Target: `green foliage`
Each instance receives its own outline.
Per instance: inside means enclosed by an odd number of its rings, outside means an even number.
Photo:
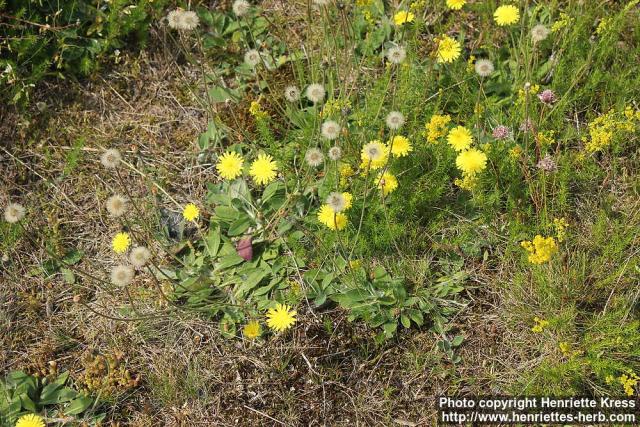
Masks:
[[[52,379],[47,378],[41,379],[28,375],[21,371],[13,371],[8,373],[5,379],[0,381],[0,425],[13,425],[21,415],[36,413],[46,413],[50,417],[81,417],[86,420],[94,423],[103,419],[106,414],[95,414],[94,409],[97,405],[97,400],[81,393],[69,386],[69,372],[65,372]]]
[[[28,103],[33,90],[40,81],[48,76],[62,78],[87,75],[99,66],[99,61],[115,49],[123,48],[132,41],[142,42],[146,40],[148,26],[151,20],[166,4],[166,0],[114,0],[107,3],[94,0],[65,0],[54,2],[7,0],[1,6],[3,25],[0,26],[0,71],[0,95],[5,102],[24,105]]]

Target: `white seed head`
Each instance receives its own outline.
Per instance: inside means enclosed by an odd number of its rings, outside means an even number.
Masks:
[[[406,51],[404,47],[400,46],[395,46],[388,49],[386,53],[386,58],[387,56],[388,61],[394,64],[400,64],[405,60],[406,56]]]
[[[24,218],[26,212],[25,208],[21,205],[17,203],[9,203],[6,207],[4,212],[4,216],[5,220],[9,223],[16,223],[20,221],[20,220]]]
[[[370,142],[363,147],[365,153],[367,158],[371,161],[375,161],[379,160],[383,157],[384,153],[381,149],[381,144],[378,142]]]
[[[237,0],[232,4],[232,9],[235,15],[239,17],[243,16],[248,12],[250,8],[250,4],[245,0]]]
[[[129,257],[129,259],[132,265],[138,268],[144,267],[151,258],[151,253],[148,248],[142,246],[138,246],[131,250]]]
[[[318,103],[323,101],[325,97],[326,93],[324,87],[320,84],[315,83],[309,85],[306,90],[306,97],[314,103]]]
[[[119,286],[125,286],[131,283],[134,277],[134,271],[132,267],[124,265],[117,265],[112,269],[111,274],[111,281],[114,285]]]
[[[345,208],[347,203],[346,199],[342,193],[337,192],[333,192],[329,194],[325,202],[336,212],[342,212]]]
[[[475,62],[475,72],[481,77],[487,77],[491,75],[494,71],[494,65],[491,60],[485,59],[480,59]]]
[[[180,9],[175,9],[177,10],[170,11],[167,16],[167,22],[169,27],[173,29],[181,29],[178,27],[182,24],[180,22],[181,16],[181,14],[184,12]]]
[[[341,148],[337,146],[334,146],[329,149],[328,154],[329,158],[334,161],[335,161],[339,160],[342,156],[342,152]]]
[[[540,24],[538,24],[533,27],[531,31],[531,37],[533,42],[536,43],[540,42],[544,40],[549,36],[550,32],[549,28],[544,25]]]
[[[321,133],[324,138],[331,140],[333,140],[339,137],[341,129],[341,126],[336,122],[332,120],[328,120],[323,123],[321,127]]]
[[[117,195],[113,195],[107,200],[106,204],[106,208],[110,215],[114,217],[119,217],[126,213],[127,209],[127,200],[123,196]]]
[[[403,114],[397,111],[392,111],[387,115],[386,120],[386,124],[389,129],[396,130],[400,128],[404,125],[405,121]]]
[[[103,166],[110,169],[116,168],[119,164],[122,158],[120,152],[115,149],[107,149],[101,156],[100,160]]]
[[[178,29],[183,29],[181,30],[189,31],[193,30],[198,27],[199,23],[199,18],[195,12],[191,11],[184,11],[179,15],[178,24]]]
[[[306,152],[305,156],[305,160],[309,166],[313,167],[317,167],[321,165],[324,160],[324,156],[321,150],[317,148],[311,148]]]
[[[290,102],[297,102],[300,98],[300,91],[297,86],[292,85],[286,87],[284,93],[286,99]]]
[[[261,57],[259,52],[255,49],[251,49],[245,53],[244,58],[245,63],[252,67],[256,67],[261,61]]]

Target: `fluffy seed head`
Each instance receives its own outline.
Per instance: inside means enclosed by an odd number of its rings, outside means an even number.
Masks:
[[[320,84],[315,83],[311,84],[307,87],[306,94],[307,98],[314,103],[318,103],[322,101],[325,97],[326,93],[324,87]]]
[[[101,156],[100,160],[103,166],[109,169],[116,168],[119,164],[122,158],[120,152],[115,149],[107,149]]]
[[[184,11],[179,15],[178,22],[178,29],[183,29],[181,30],[189,31],[193,30],[198,27],[199,23],[199,18],[195,12],[191,11]]]
[[[111,281],[114,285],[119,286],[125,286],[131,283],[134,277],[134,271],[132,267],[124,265],[117,265],[112,269],[111,274]]]
[[[129,259],[132,265],[138,268],[144,267],[151,258],[151,253],[148,248],[143,246],[139,246],[131,250],[129,257]]]
[[[328,154],[329,158],[334,161],[335,161],[339,160],[342,156],[342,152],[341,148],[337,146],[334,146],[329,149]]]
[[[106,208],[109,214],[114,217],[119,217],[126,213],[127,209],[127,200],[123,196],[117,195],[113,195],[107,200],[106,204]]]
[[[540,169],[549,172],[553,172],[557,170],[557,164],[549,154],[548,154],[538,162],[536,166]]]
[[[475,66],[475,72],[481,77],[487,77],[491,75],[493,73],[494,69],[494,65],[491,60],[485,59],[480,59],[476,61]]]
[[[396,130],[402,127],[405,122],[405,118],[404,118],[403,114],[397,111],[392,111],[387,115],[386,120],[386,124],[389,129]]]
[[[247,51],[244,56],[244,60],[249,66],[254,67],[258,65],[261,61],[261,57],[259,52],[254,49],[250,49],[252,50]]]
[[[248,12],[250,8],[250,4],[245,0],[237,0],[232,4],[232,9],[235,15],[239,17],[243,16]]]
[[[284,93],[286,99],[290,102],[297,102],[300,98],[300,91],[297,86],[292,85],[286,87]]]
[[[326,200],[326,204],[330,206],[335,212],[339,212],[344,211],[347,205],[347,201],[343,194],[338,192],[333,192],[329,194]]]
[[[20,221],[25,215],[26,210],[23,206],[17,203],[9,203],[5,209],[4,214],[4,219],[9,223],[16,223]]]
[[[540,42],[546,39],[550,33],[550,29],[545,26],[546,25],[538,24],[533,27],[531,31],[531,37],[533,42],[536,43]]]
[[[321,165],[324,160],[324,156],[321,150],[317,148],[311,148],[306,152],[305,156],[305,160],[309,166],[313,167],[317,167]]]
[[[386,58],[387,56],[388,61],[394,64],[400,64],[405,60],[406,56],[406,51],[404,47],[400,46],[395,46],[388,49],[386,53]]]
[[[338,138],[340,133],[341,127],[337,122],[330,120],[323,122],[321,129],[321,133],[324,138],[331,140]]]
[[[183,11],[181,9],[177,9],[169,12],[167,16],[167,22],[169,27],[173,29],[179,29],[180,21],[180,17]]]

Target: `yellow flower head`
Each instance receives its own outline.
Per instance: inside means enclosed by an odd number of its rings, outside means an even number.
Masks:
[[[485,153],[479,150],[473,148],[468,150],[463,151],[457,156],[456,161],[456,165],[461,172],[465,175],[473,175],[482,171],[486,168],[487,157]]]
[[[125,232],[120,232],[115,235],[112,241],[112,247],[114,252],[119,254],[126,252],[130,245],[131,241],[129,234]]]
[[[234,179],[241,175],[244,161],[242,157],[238,153],[234,152],[228,152],[219,157],[216,168],[221,177],[225,179]]]
[[[243,336],[248,339],[254,339],[260,336],[262,332],[260,323],[257,321],[251,321],[244,326],[243,331]]]
[[[457,126],[450,131],[447,138],[447,141],[451,147],[455,150],[459,152],[468,149],[471,145],[473,141],[473,138],[470,130],[463,126]]]
[[[439,39],[437,50],[437,63],[447,63],[452,62],[457,59],[460,55],[461,51],[461,47],[460,43],[456,40],[446,35],[442,35]]]
[[[497,8],[494,13],[494,18],[496,23],[500,26],[504,26],[514,24],[518,22],[520,17],[518,8],[513,5],[504,5]]]
[[[398,182],[396,177],[392,174],[388,172],[380,173],[376,179],[378,188],[382,191],[384,196],[386,196],[390,193],[394,191],[398,186]]]
[[[290,310],[289,306],[278,303],[275,309],[269,309],[266,316],[267,318],[267,325],[273,330],[280,332],[288,329],[295,324],[296,320],[296,311]]]
[[[394,137],[391,141],[387,142],[387,148],[394,156],[401,157],[408,155],[413,149],[411,143],[408,138],[403,136],[399,135]]]
[[[20,417],[14,427],[45,427],[45,424],[43,418],[35,414],[28,414]]]
[[[459,10],[466,4],[466,0],[446,0],[446,4],[449,9],[455,10]]]
[[[528,259],[530,263],[537,264],[542,264],[550,260],[553,255],[558,251],[557,243],[553,237],[548,237],[546,238],[540,235],[536,235],[532,241],[525,241],[521,242],[521,246],[528,252]]]
[[[369,167],[374,170],[385,166],[387,162],[389,153],[388,148],[383,143],[378,140],[374,140],[364,146],[361,151],[361,168],[366,169]]]
[[[332,230],[342,230],[346,227],[347,223],[347,217],[344,213],[340,212],[336,213],[332,207],[327,204],[323,204],[320,208],[317,215],[318,221],[326,226]]]
[[[534,326],[531,328],[532,332],[537,333],[541,333],[549,324],[549,322],[536,316],[535,318],[534,316]]]
[[[408,11],[402,10],[396,13],[393,18],[395,25],[400,26],[406,23],[408,23],[413,22],[415,17],[414,13]]]
[[[257,184],[262,185],[268,184],[276,178],[277,165],[271,156],[266,154],[260,154],[258,157],[251,165],[249,172],[252,177]]]
[[[188,221],[195,221],[199,216],[200,212],[198,208],[195,204],[191,203],[189,203],[184,207],[183,212],[183,218]]]
[[[345,203],[344,210],[347,210],[351,208],[352,206],[353,196],[351,193],[347,192],[343,192],[342,195],[344,197]]]

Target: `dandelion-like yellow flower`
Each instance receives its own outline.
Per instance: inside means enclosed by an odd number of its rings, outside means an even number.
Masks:
[[[35,414],[28,414],[20,417],[14,427],[45,427],[45,424],[43,418]]]
[[[460,56],[461,52],[461,44],[456,40],[446,35],[440,37],[437,50],[437,63],[447,63],[452,62]]]
[[[395,14],[393,19],[396,26],[400,26],[406,23],[409,23],[414,21],[415,17],[414,13],[408,11],[402,10],[400,11],[399,11]]]
[[[461,172],[465,175],[473,175],[482,171],[486,168],[487,158],[486,154],[479,150],[473,148],[468,150],[463,151],[457,156],[456,161],[456,165]]]
[[[225,179],[234,179],[241,175],[244,161],[242,157],[238,153],[234,152],[227,152],[220,157],[216,165],[216,168],[221,177]]]
[[[184,219],[188,221],[195,221],[199,216],[200,212],[198,208],[195,204],[191,203],[189,203],[184,207],[183,212],[182,214]]]
[[[260,322],[256,321],[251,321],[244,326],[243,331],[243,336],[248,339],[253,339],[258,338],[262,334]]]
[[[466,0],[446,0],[446,4],[449,9],[455,10],[459,10],[466,4]]]
[[[394,175],[387,171],[381,174],[379,174],[376,180],[378,188],[382,191],[384,196],[386,196],[392,192],[398,187],[398,183],[397,179]]]
[[[518,8],[513,5],[504,5],[497,8],[494,13],[494,19],[496,23],[500,26],[504,26],[514,24],[518,22],[520,17]]]
[[[534,264],[542,264],[549,261],[554,254],[558,251],[557,243],[553,237],[548,237],[546,238],[540,235],[536,235],[532,241],[522,241],[521,245],[528,253],[528,261]]]
[[[450,131],[448,135],[447,140],[448,144],[455,150],[459,152],[468,149],[471,145],[473,141],[473,138],[470,130],[463,126],[457,126]]]
[[[267,324],[271,329],[276,331],[281,332],[289,328],[295,324],[296,320],[296,311],[290,310],[289,306],[278,303],[275,309],[269,309],[266,316],[267,318]]]
[[[332,207],[327,204],[323,204],[320,208],[317,215],[318,221],[326,226],[332,230],[343,230],[346,226],[348,221],[347,217],[344,213],[340,212],[336,213]]]
[[[393,139],[387,143],[387,148],[394,156],[401,157],[405,156],[413,150],[412,145],[408,138],[398,135],[393,137]]]
[[[115,235],[112,241],[112,247],[114,252],[120,254],[126,252],[130,245],[131,241],[129,234],[125,232],[120,232]]]
[[[252,177],[257,184],[262,185],[268,184],[276,178],[277,165],[271,156],[266,154],[260,154],[258,157],[251,165],[249,172]]]

